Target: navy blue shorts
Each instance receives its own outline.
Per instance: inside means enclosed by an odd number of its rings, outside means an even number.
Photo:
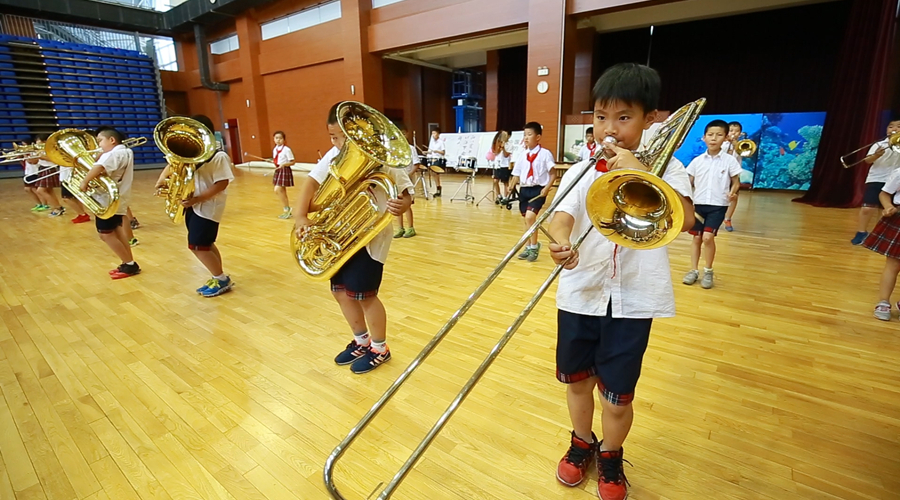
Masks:
[[[709,232],[716,235],[725,218],[727,212],[728,206],[707,205],[694,205],[696,217],[695,224],[689,232],[693,235],[697,236],[705,232]]]
[[[184,219],[188,232],[188,248],[192,250],[205,251],[209,251],[216,240],[219,227],[219,223],[198,215],[194,212],[192,207],[185,210],[185,215]]]
[[[874,207],[881,208],[881,205],[879,197],[885,184],[882,182],[865,183],[865,188],[863,202],[863,206],[868,207]]]
[[[630,404],[633,399],[635,388],[641,373],[642,359],[648,344],[652,319],[612,318],[611,301],[605,316],[589,316],[558,310],[558,331],[556,355],[558,380],[564,383],[575,383],[595,376],[599,378],[599,388],[604,398],[613,404],[622,406]]]
[[[546,201],[546,197],[540,197],[533,201],[529,201],[539,196],[544,186],[528,186],[530,187],[519,186],[519,205],[520,213],[524,216],[528,210],[537,214],[541,209]]]
[[[115,232],[117,228],[123,225],[124,215],[114,215],[107,219],[102,219],[99,217],[95,217],[95,222],[98,233],[106,234]]]
[[[347,295],[356,300],[363,300],[377,296],[383,277],[383,264],[375,260],[369,254],[365,246],[350,258],[331,279],[331,292],[346,292]]]

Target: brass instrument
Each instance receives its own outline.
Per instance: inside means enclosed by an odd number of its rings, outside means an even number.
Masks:
[[[757,144],[749,138],[741,139],[743,137],[747,137],[747,133],[743,133],[739,136],[738,140],[734,146],[735,150],[739,156],[743,158],[747,158],[751,157],[756,154],[757,148]]]
[[[649,166],[654,173],[628,170],[610,172],[601,176],[593,183],[590,191],[595,194],[604,193],[611,198],[621,195],[623,199],[610,202],[626,217],[632,218],[622,228],[625,233],[620,240],[631,248],[656,248],[663,242],[669,240],[682,229],[661,224],[660,220],[675,222],[681,202],[670,186],[655,174],[662,175],[669,160],[696,120],[706,100],[700,99],[681,108],[670,116],[652,136],[647,151],[635,155]],[[529,241],[532,235],[539,230],[546,232],[542,225],[554,212],[559,205],[594,167],[601,155],[602,148],[557,195],[548,209],[543,213],[495,268],[451,317],[328,457],[324,471],[324,482],[333,499],[346,500],[334,484],[334,470],[336,463],[347,449],[421,364],[444,339],[449,332],[496,279],[506,266]],[[557,265],[476,370],[396,474],[378,496],[377,500],[385,500],[391,497],[396,489],[494,361],[563,269],[565,263]],[[659,227],[666,234],[653,238],[642,232],[636,237],[629,232],[646,212],[646,225]],[[605,207],[609,204],[588,198],[587,213],[592,222],[605,218]],[[577,250],[594,227],[590,226],[572,242],[572,251]],[[600,232],[606,234],[608,227],[597,227]],[[661,193],[665,196],[664,202],[655,196]],[[668,217],[660,217],[660,213],[669,213]]]
[[[17,144],[13,143],[13,149],[0,153],[0,163],[6,163],[10,162],[23,161],[34,158],[41,155],[44,147],[43,144],[39,145],[33,144],[29,145],[23,144]]]
[[[86,131],[74,129],[63,129],[52,134],[44,144],[44,155],[53,163],[60,166],[73,168],[71,177],[63,182],[66,188],[81,202],[85,209],[100,219],[107,219],[116,214],[119,206],[119,193],[117,183],[106,174],[100,176],[88,182],[88,191],[82,192],[80,188],[81,184],[94,165],[94,152],[99,151],[96,138]]]
[[[140,137],[138,138],[129,138],[124,140],[121,144],[128,148],[133,148],[142,145],[148,141],[145,137]],[[24,181],[29,184],[35,183],[43,179],[61,174],[58,168],[54,172],[29,180]],[[40,145],[36,145],[37,148],[35,153],[30,157],[28,159],[44,155],[44,144]],[[86,153],[96,157],[102,153],[102,149],[99,147]]]
[[[346,138],[340,152],[330,164],[328,177],[319,187],[311,202],[309,218],[311,227],[300,239],[292,230],[291,247],[297,263],[306,274],[316,280],[329,280],[356,252],[362,249],[384,229],[390,225],[392,217],[386,210],[380,210],[374,192],[380,190],[390,200],[398,197],[397,187],[387,174],[376,170],[382,166],[390,168],[406,168],[411,162],[410,147],[402,132],[388,119],[378,111],[362,103],[347,101],[340,104],[337,109],[338,123]]]
[[[865,161],[865,158],[870,155],[848,164],[847,160],[860,151],[866,150],[873,145],[884,141],[886,144],[880,147],[873,154],[890,149],[897,153],[900,153],[900,132],[894,132],[894,133],[879,141],[869,144],[851,152],[841,157],[840,160],[844,168],[851,168]]]
[[[190,198],[194,191],[194,173],[198,166],[212,158],[217,149],[217,141],[211,131],[201,123],[188,117],[169,117],[159,122],[154,129],[154,140],[157,146],[165,156],[170,168],[170,174],[166,181],[166,186],[157,190],[157,196],[165,196],[165,211],[171,221],[177,224],[183,222],[185,209],[182,205],[182,201]]]

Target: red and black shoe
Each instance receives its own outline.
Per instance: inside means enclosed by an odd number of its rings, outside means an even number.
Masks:
[[[114,280],[121,279],[137,275],[141,272],[141,270],[137,263],[129,264],[123,263],[115,270],[110,272],[110,277]]]
[[[628,498],[628,486],[630,486],[624,473],[623,462],[628,462],[623,459],[623,447],[616,451],[601,451],[598,444],[597,458],[598,476],[598,495],[601,500],[624,500]]]
[[[557,470],[557,479],[563,484],[570,486],[576,486],[584,480],[588,468],[595,455],[597,447],[597,437],[592,433],[593,443],[588,443],[580,438],[572,430],[570,447],[566,454],[559,462]]]

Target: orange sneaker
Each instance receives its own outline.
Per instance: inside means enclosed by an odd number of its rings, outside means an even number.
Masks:
[[[616,451],[600,451],[598,446],[597,456],[598,476],[598,495],[601,500],[624,500],[628,498],[628,488],[629,484],[625,476],[623,466],[623,447]]]
[[[595,455],[597,444],[597,437],[592,433],[593,443],[588,443],[580,438],[572,430],[570,447],[564,457],[560,460],[557,470],[557,479],[563,484],[574,487],[581,483],[584,479],[588,468]]]

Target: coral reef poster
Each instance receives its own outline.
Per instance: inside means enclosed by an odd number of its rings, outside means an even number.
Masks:
[[[822,112],[810,112],[806,113],[767,113],[763,115],[761,130],[761,143],[757,154],[758,158],[754,188],[796,190],[808,190],[826,113]]]
[[[681,147],[675,152],[675,157],[686,166],[695,158],[706,151],[706,146],[702,139],[707,124],[714,120],[723,120],[728,123],[735,121],[741,123],[744,132],[749,138],[759,145],[763,115],[759,114],[724,114],[722,115],[703,115],[699,117],[685,138]],[[744,158],[742,162],[743,171],[740,178],[742,186],[746,188],[753,186],[757,164],[758,154],[752,157]]]

